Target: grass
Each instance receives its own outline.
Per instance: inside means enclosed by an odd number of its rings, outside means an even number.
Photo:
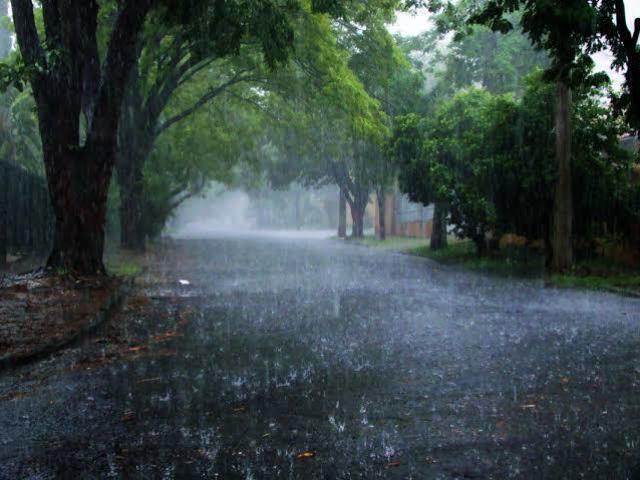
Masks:
[[[106,263],[106,267],[108,274],[113,276],[130,278],[138,276],[143,272],[143,266],[140,260],[133,258],[118,256],[114,256],[107,259]]]
[[[470,270],[504,276],[528,278],[544,276],[550,285],[562,288],[574,288],[611,291],[623,294],[640,294],[640,269],[616,263],[606,258],[587,259],[578,261],[572,271],[566,274],[555,274],[548,277],[544,267],[544,256],[540,253],[521,247],[507,248],[479,257],[472,242],[450,238],[448,248],[434,251],[430,249],[428,240],[394,237],[384,241],[371,238],[364,239],[361,243],[376,248],[383,248],[400,251],[414,255],[429,258],[445,265],[454,265]]]
[[[640,294],[640,275],[620,275],[607,277],[589,276],[563,275],[553,275],[551,278],[553,284],[559,287],[568,288],[580,288],[592,290],[602,290],[615,291],[619,293],[636,294]]]
[[[606,258],[595,258],[597,259],[585,260],[578,262],[572,273],[564,275],[553,275],[551,279],[554,285],[561,287],[572,288],[582,288],[594,290],[604,290],[615,291],[619,293],[628,293],[640,294],[640,270],[626,265],[617,264]]]
[[[427,246],[411,249],[408,253],[432,259],[444,264],[458,265],[470,270],[506,276],[532,277],[544,274],[544,258],[539,254],[523,249],[506,249],[491,253],[481,257],[477,255],[474,244],[469,241],[450,241],[448,248],[433,251]]]
[[[429,240],[425,239],[406,237],[389,237],[383,241],[374,236],[366,236],[365,238],[357,241],[360,243],[370,247],[392,250],[403,251],[424,247],[429,245]]]

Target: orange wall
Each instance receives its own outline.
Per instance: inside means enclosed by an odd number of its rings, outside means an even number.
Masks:
[[[385,223],[387,235],[394,236],[402,236],[420,238],[430,238],[432,233],[432,221],[424,222],[415,222],[400,224],[396,222],[395,213],[394,194],[386,194],[385,199]],[[377,200],[373,202],[374,204],[374,225],[376,234],[379,234],[379,212]]]

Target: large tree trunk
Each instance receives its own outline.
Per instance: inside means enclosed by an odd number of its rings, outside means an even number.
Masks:
[[[480,258],[486,254],[487,248],[486,235],[484,230],[476,233],[472,239],[473,242],[476,248],[476,253]]]
[[[62,270],[82,274],[104,274],[105,270],[103,262],[105,225],[107,208],[107,197],[114,159],[104,157],[109,154],[105,151],[100,153],[103,157],[97,160],[91,156],[99,153],[88,152],[84,148],[77,152],[67,151],[61,154],[45,152],[45,160],[50,196],[55,218],[55,229],[53,247],[47,262],[47,268],[55,270]]]
[[[21,54],[27,70],[37,106],[49,192],[56,222],[53,247],[46,266],[52,269],[62,269],[82,274],[104,274],[103,253],[108,190],[115,161],[118,124],[126,78],[138,57],[137,40],[154,0],[121,1],[113,22],[102,64],[98,52],[98,19],[101,7],[96,0],[77,2],[42,2],[44,29],[47,34],[47,49],[42,48],[34,13],[34,5],[32,1],[11,0],[13,22]],[[61,59],[51,63],[47,51],[64,52]],[[80,117],[84,114],[85,123],[84,136],[80,137]]]
[[[572,95],[569,86],[564,82],[559,82],[558,89],[556,119],[556,155],[558,174],[554,198],[554,217],[552,239],[552,269],[557,272],[567,271],[573,265],[572,232],[573,210],[571,160],[572,135],[571,128],[571,103]]]
[[[434,206],[433,227],[430,242],[430,249],[435,250],[443,249],[447,247],[447,208],[445,204],[436,202]]]
[[[384,189],[380,188],[376,193],[377,200],[378,204],[378,215],[379,237],[380,240],[386,240],[385,210],[385,198]]]
[[[350,203],[350,209],[352,220],[352,238],[363,238],[364,234],[364,216],[365,210],[364,206],[359,205],[354,203]]]
[[[338,237],[341,238],[346,238],[346,203],[347,205],[346,197],[342,188],[341,187],[339,194],[339,212]]]

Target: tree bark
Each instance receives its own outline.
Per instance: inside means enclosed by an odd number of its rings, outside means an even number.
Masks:
[[[629,88],[631,99],[631,112],[630,119],[634,130],[637,135],[640,131],[640,53],[635,53],[629,61],[628,71],[627,75]]]
[[[339,209],[338,215],[339,219],[338,230],[338,238],[346,238],[346,197],[342,188],[341,187],[339,194],[339,206],[338,211]]]
[[[435,250],[446,248],[448,243],[447,240],[447,209],[445,204],[437,202],[434,205],[433,227],[430,242],[430,249]]]
[[[63,155],[45,152],[45,162],[48,170],[49,190],[55,218],[55,229],[53,247],[47,262],[47,268],[83,274],[105,274],[103,261],[104,245],[104,231],[106,219],[108,189],[111,176],[109,164],[113,165],[114,158],[95,161],[91,158],[98,153],[83,151],[77,152],[66,151]]]
[[[483,257],[486,253],[487,249],[486,236],[484,231],[480,232],[478,234],[473,237],[472,240],[476,248],[476,253],[479,257]]]
[[[640,52],[638,49],[638,41],[640,37],[640,18],[634,19],[633,31],[629,30],[627,23],[626,9],[624,0],[615,0],[616,29],[627,59],[627,66],[626,79],[631,99],[630,118],[632,125],[637,134],[640,129]]]
[[[379,189],[376,193],[377,200],[378,204],[378,213],[379,235],[379,240],[386,240],[385,210],[385,200],[384,189]]]
[[[552,269],[557,272],[562,272],[570,269],[573,263],[572,233],[573,211],[572,186],[571,155],[572,140],[571,123],[571,106],[572,96],[571,91],[567,83],[561,81],[558,85],[556,120],[556,156],[558,177],[555,190],[552,241]]]
[[[352,219],[352,238],[363,238],[364,222],[364,217],[365,209],[363,206],[357,205],[354,203],[350,203],[350,208]]]
[[[101,66],[97,46],[99,4],[94,0],[78,2],[41,2],[47,47],[64,53],[58,61],[51,62],[42,44],[34,16],[34,3],[30,0],[11,0],[16,35],[22,56],[30,74],[30,81],[37,106],[44,161],[51,202],[55,218],[54,242],[47,264],[49,269],[62,269],[82,274],[104,274],[103,254],[108,190],[115,161],[118,125],[127,76],[138,57],[136,46],[138,36],[154,0],[124,0],[120,2],[107,43],[104,61]],[[86,139],[80,136],[80,114],[86,117]]]

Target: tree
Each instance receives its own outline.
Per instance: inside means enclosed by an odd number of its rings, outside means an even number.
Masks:
[[[387,128],[380,101],[374,98],[352,62],[354,49],[349,47],[354,40],[351,36],[361,36],[368,31],[376,40],[393,43],[384,27],[383,15],[370,11],[350,18],[359,18],[364,25],[354,25],[345,21],[337,23],[337,33],[326,19],[307,25],[307,34],[302,39],[304,43],[297,50],[295,66],[280,84],[287,88],[275,88],[272,95],[267,95],[264,101],[271,102],[269,109],[278,119],[269,135],[269,143],[275,150],[265,167],[271,184],[280,185],[296,182],[306,186],[338,185],[351,211],[353,222],[353,236],[363,235],[364,212],[373,186],[375,169],[372,145],[380,145]]]
[[[135,60],[136,41],[145,19],[154,2],[150,0],[123,1],[118,7],[108,37],[108,46],[101,62],[98,44],[99,15],[104,7],[93,1],[42,1],[44,33],[37,30],[32,1],[27,0],[12,0],[11,4],[18,43],[37,106],[45,167],[52,205],[56,219],[56,229],[53,247],[47,263],[50,268],[60,267],[83,273],[103,273],[104,228],[108,189],[115,158],[116,136],[122,96],[128,72]]]
[[[579,83],[584,72],[584,64],[590,62],[582,53],[582,49],[595,36],[596,12],[588,0],[568,0],[560,4],[552,0],[492,0],[482,6],[481,10],[471,17],[471,22],[489,25],[492,29],[505,32],[513,28],[512,23],[504,15],[521,9],[522,15],[520,21],[523,30],[530,38],[535,45],[547,51],[551,59],[551,64],[548,70],[549,78],[557,79],[556,136],[557,179],[555,190],[551,267],[554,271],[565,271],[573,265],[572,226],[573,219],[571,167],[571,88]]]
[[[130,73],[126,89],[118,137],[117,178],[121,196],[120,213],[121,244],[126,248],[143,249],[148,232],[144,230],[143,198],[145,165],[159,137],[178,123],[191,116],[237,84],[263,80],[262,61],[271,66],[284,61],[291,46],[293,33],[286,9],[275,10],[267,4],[263,13],[267,18],[261,19],[252,9],[235,12],[231,29],[222,35],[218,27],[221,19],[214,16],[206,17],[201,21],[175,25],[168,30],[161,14],[147,24],[138,46],[139,60]],[[185,87],[192,93],[191,98],[167,116],[167,108],[172,98]]]
[[[190,29],[190,36],[216,40],[202,48],[214,48],[220,56],[234,54],[247,36],[261,40],[265,56],[284,60],[288,54],[294,37],[286,15],[301,5],[283,0],[201,1],[149,0],[98,1],[94,0],[42,0],[42,31],[38,30],[33,2],[29,0],[12,0],[11,4],[17,38],[23,61],[18,72],[2,71],[5,84],[19,77],[18,73],[24,73],[32,87],[37,106],[45,167],[56,223],[55,241],[47,265],[51,268],[59,267],[85,274],[103,273],[104,230],[109,186],[116,159],[118,129],[127,79],[140,54],[140,35],[151,12],[158,15],[160,24],[171,30],[180,26],[196,24],[197,28]],[[313,2],[317,8],[335,11],[345,6],[342,2]]]
[[[410,53],[413,60],[435,84],[432,96],[451,95],[461,88],[480,85],[492,93],[511,93],[522,94],[523,80],[535,67],[548,67],[549,61],[547,52],[536,48],[518,25],[519,17],[518,12],[507,16],[514,25],[512,30],[505,32],[493,31],[484,25],[470,24],[465,21],[473,4],[467,1],[460,1],[434,16],[435,26],[419,36],[403,40],[402,47]]]
[[[142,61],[133,69],[128,83],[119,131],[119,150],[117,158],[117,180],[121,195],[120,218],[121,245],[126,248],[142,250],[145,245],[145,238],[151,233],[144,228],[146,224],[144,202],[145,167],[154,147],[163,134],[165,135],[180,122],[196,113],[235,85],[257,79],[258,75],[234,66],[232,62],[218,62],[212,65],[209,58],[202,61],[191,60],[187,49],[174,57],[168,52],[161,52],[169,58],[166,70],[159,74]],[[171,114],[167,115],[171,100],[182,88],[192,93],[180,104],[171,109]]]
[[[601,50],[605,46],[609,47],[614,56],[613,67],[619,70],[626,66],[625,76],[626,80],[624,93],[617,103],[620,108],[627,110],[627,118],[630,124],[636,131],[640,130],[640,51],[638,44],[640,37],[640,18],[634,19],[632,32],[628,26],[628,18],[626,13],[624,0],[599,0],[592,2],[598,7],[598,31],[602,34],[589,42],[591,51]]]
[[[421,117],[416,114],[409,114],[394,118],[394,129],[389,144],[389,154],[397,166],[399,172],[398,179],[400,190],[406,193],[412,201],[419,202],[425,205],[435,202],[433,225],[430,247],[433,251],[447,247],[447,222],[448,208],[446,199],[439,197],[429,169],[423,162],[424,127]]]
[[[346,230],[347,226],[346,221],[346,197],[341,187],[339,190],[339,200],[338,213],[339,217],[338,222],[338,238],[346,238]]]
[[[225,56],[228,48],[226,38],[218,38],[215,18],[212,25],[184,24],[168,31],[150,22],[140,44],[141,57],[129,80],[119,137],[120,149],[117,165],[119,186],[122,197],[121,210],[121,238],[123,246],[139,249],[143,247],[145,237],[142,204],[145,164],[157,139],[177,123],[183,121],[208,104],[225,95],[243,96],[239,89],[249,92],[252,87],[264,93],[271,91],[284,96],[294,88],[315,83],[314,88],[323,88],[326,81],[342,82],[349,79],[328,73],[335,66],[323,60],[333,50],[340,50],[340,45],[328,43],[337,27],[330,24],[327,17],[300,3],[297,8],[288,8],[286,3],[278,18],[264,10],[262,16],[254,18],[255,11],[247,10],[246,18],[236,19],[247,25],[245,35],[230,44],[235,49],[232,56]],[[336,10],[337,5],[318,6],[332,11],[340,21],[355,17],[364,20],[382,8],[390,8],[381,2],[369,1],[370,11],[343,9]],[[171,98],[183,89],[189,89],[193,94],[191,101],[168,116],[166,110]],[[286,55],[278,45],[291,45],[290,61],[285,64]],[[324,48],[328,51],[323,55],[314,54]]]
[[[485,253],[486,235],[495,226],[495,213],[491,200],[491,185],[489,173],[493,167],[494,159],[488,148],[500,133],[492,130],[492,119],[505,109],[501,104],[509,100],[505,97],[494,97],[484,90],[474,88],[457,93],[449,100],[442,102],[431,117],[421,122],[414,117],[401,119],[402,128],[397,131],[395,145],[398,160],[404,163],[404,173],[400,176],[401,188],[408,193],[412,200],[427,203],[436,202],[440,209],[445,204],[458,237],[471,239],[475,243],[478,253]],[[446,233],[439,230],[435,236],[435,249],[442,247],[441,238]],[[434,228],[443,229],[438,223],[443,220],[439,217],[434,219]],[[415,134],[419,140],[417,145],[410,137]]]
[[[191,115],[188,122],[179,122],[158,138],[144,165],[142,192],[140,199],[141,214],[137,227],[147,238],[154,238],[159,235],[169,219],[180,205],[189,199],[201,194],[214,182],[229,185],[234,182],[237,166],[241,163],[255,163],[259,139],[263,132],[264,119],[260,113],[246,105],[243,101],[231,96],[225,96],[218,101],[207,105]],[[199,88],[194,85],[195,93],[188,88],[182,89],[167,106],[166,113],[172,115],[191,103]]]
[[[514,233],[532,239],[543,239],[548,246],[551,242],[550,211],[554,201],[555,170],[553,156],[555,87],[545,80],[539,71],[526,78],[522,99],[509,95],[492,95],[485,90],[474,88],[462,91],[439,104],[434,113],[423,119],[413,115],[397,118],[392,144],[396,159],[401,165],[400,186],[414,200],[425,202],[438,200],[447,204],[455,231],[459,237],[473,240],[479,253],[484,253],[489,232],[495,239],[506,233]],[[596,84],[575,89],[575,101],[570,112],[576,143],[571,155],[574,168],[571,202],[574,206],[574,232],[584,255],[595,236],[628,235],[626,226],[633,225],[637,209],[633,203],[630,156],[621,151],[618,138],[623,129],[623,122],[602,104],[604,86]]]

